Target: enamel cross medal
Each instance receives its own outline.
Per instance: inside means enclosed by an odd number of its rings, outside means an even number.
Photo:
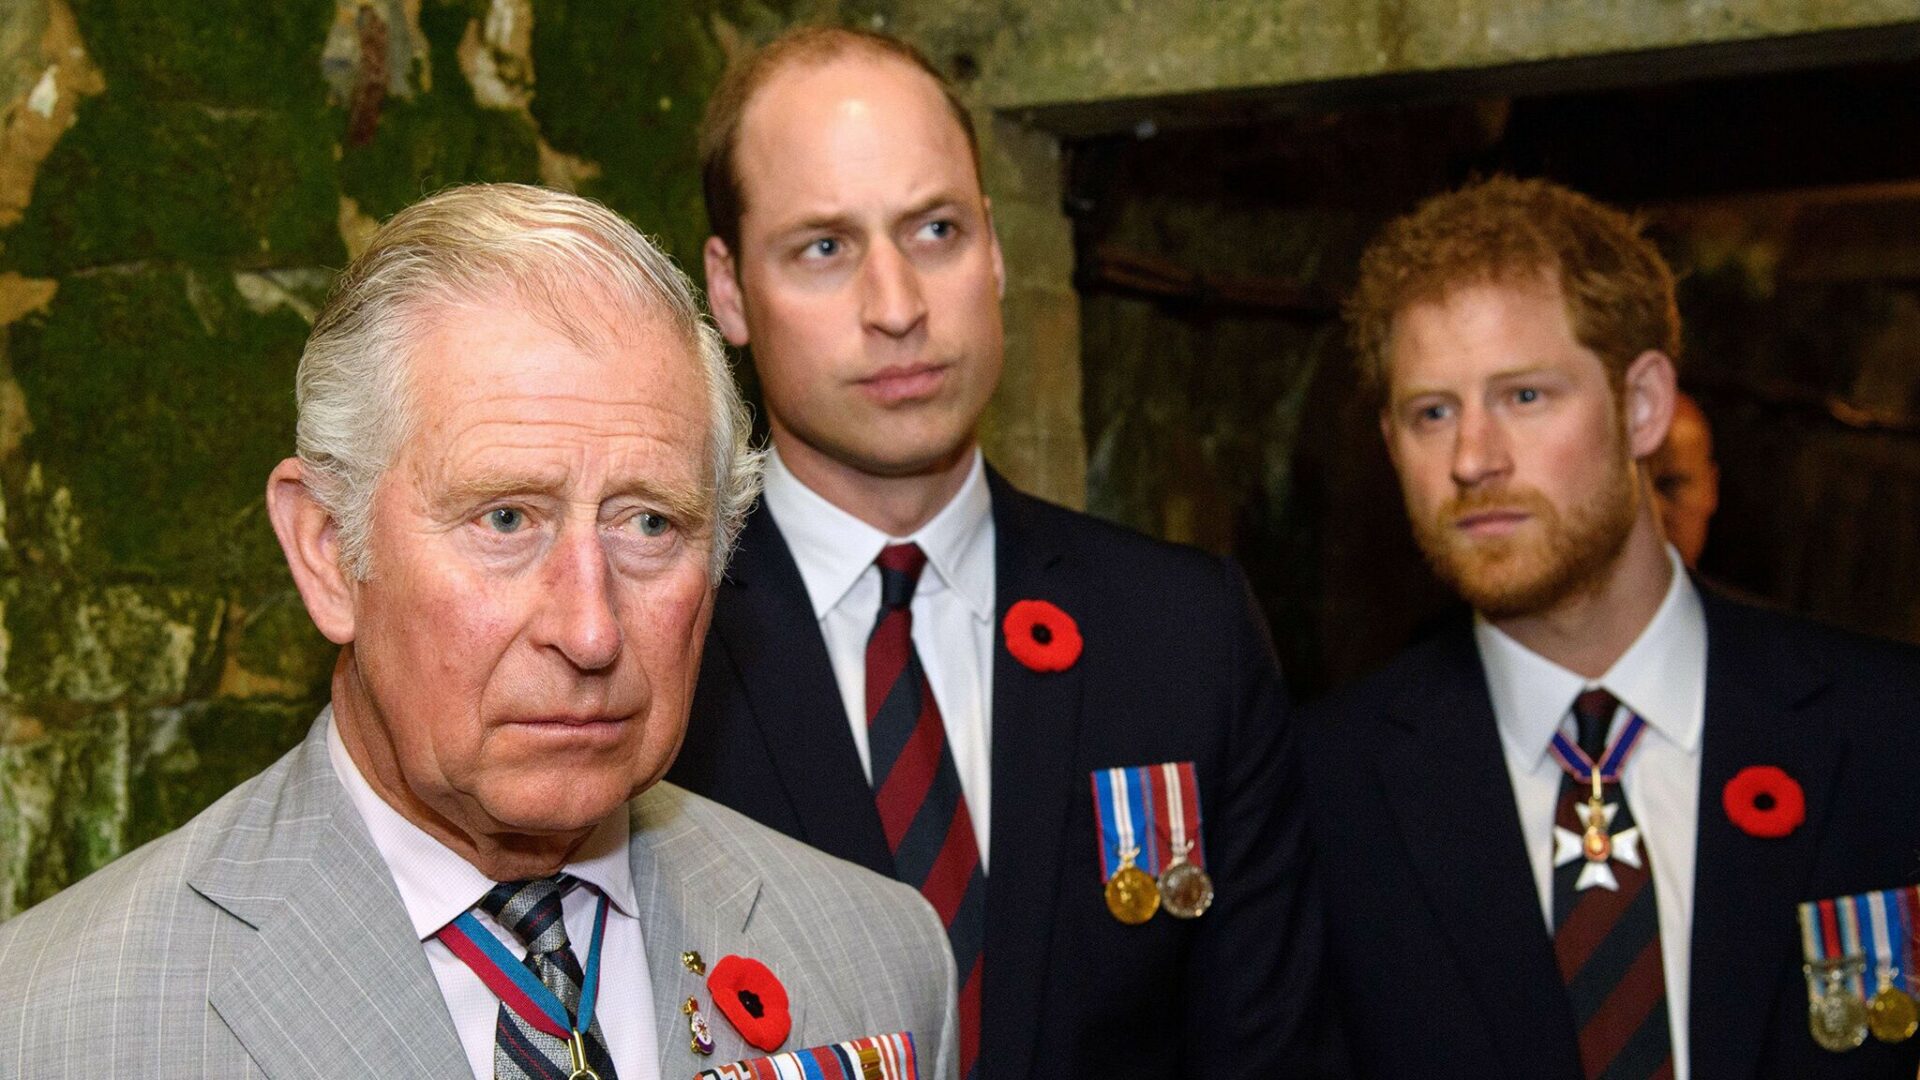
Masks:
[[[1636,869],[1642,868],[1639,826],[1629,827],[1614,835],[1610,827],[1619,810],[1618,802],[1607,803],[1603,785],[1618,781],[1619,771],[1642,731],[1645,721],[1635,715],[1599,764],[1587,760],[1586,755],[1560,734],[1555,737],[1552,748],[1564,769],[1591,785],[1591,793],[1584,807],[1576,809],[1576,816],[1585,827],[1580,834],[1557,824],[1553,829],[1554,847],[1553,865],[1557,868],[1585,859],[1574,888],[1579,892],[1595,886],[1618,892],[1619,884],[1611,864],[1613,860]]]

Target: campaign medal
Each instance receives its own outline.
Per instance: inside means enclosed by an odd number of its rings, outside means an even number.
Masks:
[[[1893,984],[1891,969],[1883,965],[1879,973],[1879,989],[1867,1005],[1869,1030],[1881,1042],[1900,1043],[1913,1036],[1920,1027],[1920,1010],[1913,997]]]
[[[1876,992],[1867,1002],[1869,1029],[1881,1042],[1898,1043],[1911,1038],[1920,1027],[1920,1009],[1911,993],[1900,984],[1911,979],[1910,972],[1902,972],[1911,966],[1907,955],[1913,928],[1908,924],[1901,894],[1911,890],[1883,890],[1850,898],[1856,910],[1856,924],[1864,924],[1865,931],[1861,937],[1868,967],[1875,975]]]
[[[1846,1052],[1863,1044],[1870,1030],[1863,975],[1867,962],[1863,952],[1855,897],[1844,897],[1803,903],[1798,906],[1804,958],[1803,970],[1809,993],[1808,1018],[1810,1035],[1818,1045],[1832,1052]]]
[[[1106,905],[1114,917],[1125,925],[1139,925],[1151,919],[1162,903],[1156,880],[1160,865],[1156,840],[1155,803],[1147,768],[1111,768],[1095,771],[1091,777],[1100,842],[1100,866]]]
[[[1201,864],[1198,852],[1200,823],[1197,787],[1192,762],[1162,764],[1153,768],[1156,820],[1161,824],[1155,842],[1164,842],[1169,854],[1157,883],[1162,905],[1170,915],[1184,920],[1201,917],[1214,900],[1213,882]]]
[[[1106,882],[1104,891],[1107,907],[1117,920],[1128,925],[1137,925],[1147,922],[1159,908],[1161,899],[1155,880],[1133,863],[1133,851],[1123,852],[1123,864]]]
[[[1802,965],[1809,987],[1809,1028],[1814,1041],[1824,1049],[1835,1052],[1846,1052],[1863,1045],[1869,1031],[1867,1006],[1849,984],[1857,978],[1863,966],[1858,956]]]

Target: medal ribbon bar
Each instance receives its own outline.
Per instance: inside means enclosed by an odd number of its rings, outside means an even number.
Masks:
[[[873,1036],[771,1056],[730,1063],[699,1072],[694,1080],[918,1080],[915,1043],[910,1031],[890,1035]]]
[[[1102,881],[1110,879],[1124,866],[1134,865],[1150,876],[1157,876],[1161,867],[1159,844],[1153,841],[1142,846],[1142,839],[1154,840],[1159,832],[1154,819],[1150,767],[1100,769],[1092,774],[1093,791],[1099,828]]]
[[[1193,762],[1170,762],[1150,767],[1153,783],[1154,808],[1159,827],[1156,831],[1156,848],[1160,867],[1167,867],[1180,860],[1205,868],[1201,847],[1201,818]]]

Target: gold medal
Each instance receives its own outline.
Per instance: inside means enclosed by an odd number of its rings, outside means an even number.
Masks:
[[[1808,1016],[1810,1033],[1817,1044],[1831,1052],[1845,1052],[1860,1047],[1869,1033],[1868,1010],[1865,1002],[1850,989],[1850,978],[1862,964],[1856,957],[1804,966],[1810,988]],[[1819,989],[1814,988],[1813,981],[1817,975],[1820,980]]]
[[[1170,915],[1184,919],[1198,918],[1209,908],[1214,898],[1213,883],[1204,869],[1182,858],[1168,867],[1159,880],[1158,889],[1163,904]]]
[[[1158,889],[1153,878],[1134,865],[1132,852],[1123,852],[1121,866],[1106,882],[1104,893],[1107,906],[1116,919],[1126,925],[1138,925],[1147,922],[1159,908],[1161,900]]]
[[[1900,1043],[1913,1036],[1920,1027],[1920,1009],[1912,996],[1892,985],[1890,979],[1883,978],[1881,987],[1867,1005],[1867,1023],[1874,1037],[1885,1043]]]

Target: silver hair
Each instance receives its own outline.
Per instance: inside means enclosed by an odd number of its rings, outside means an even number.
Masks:
[[[576,319],[581,294],[610,296],[619,310],[661,315],[695,347],[708,390],[710,477],[713,512],[710,582],[719,582],[743,520],[759,491],[761,454],[749,445],[750,419],[732,376],[724,347],[685,273],[624,219],[597,202],[562,192],[520,184],[478,184],[447,189],[403,210],[387,221],[337,281],[307,341],[296,376],[297,449],[308,488],[337,524],[343,570],[363,580],[374,571],[367,546],[375,487],[410,432],[412,397],[408,365],[433,316],[449,307],[492,303],[511,295],[579,341],[585,332]]]

